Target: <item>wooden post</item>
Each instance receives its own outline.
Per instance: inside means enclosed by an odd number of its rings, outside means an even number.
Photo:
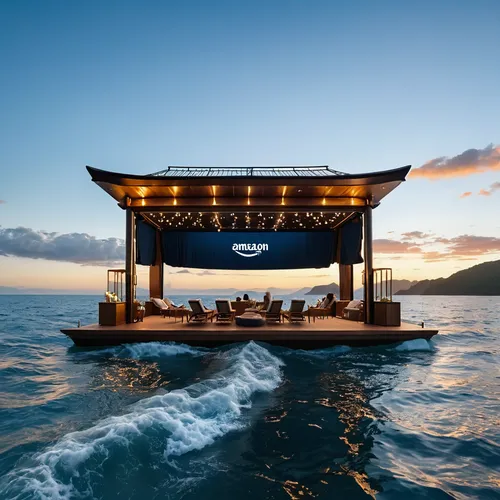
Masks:
[[[353,265],[339,264],[339,278],[340,300],[353,300],[354,289],[353,286]]]
[[[367,199],[367,205],[365,209],[363,217],[364,229],[364,261],[365,265],[364,280],[365,323],[369,324],[373,324],[374,312],[373,281],[373,241],[372,218],[372,208],[371,204]]]
[[[156,259],[154,265],[150,266],[149,281],[149,286],[150,298],[163,298],[163,263],[161,249],[161,232],[157,230],[156,233]]]
[[[134,323],[134,309],[133,304],[135,296],[135,277],[136,273],[135,254],[135,214],[131,208],[126,208],[126,235],[125,244],[126,248],[125,265],[125,292],[126,314],[126,323]]]

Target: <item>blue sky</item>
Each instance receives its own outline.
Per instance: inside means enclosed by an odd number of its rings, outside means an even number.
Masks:
[[[0,157],[2,176],[0,189],[0,227],[22,227],[61,233],[87,233],[97,238],[124,237],[124,215],[107,195],[90,182],[85,165],[132,173],[149,173],[173,165],[246,165],[325,164],[345,172],[375,171],[411,164],[416,168],[437,157],[453,157],[468,149],[500,144],[500,67],[498,57],[500,42],[500,2],[494,1],[347,2],[322,1],[184,2],[102,2],[26,1],[0,3],[0,54],[2,62]],[[500,191],[484,197],[476,194],[500,180],[500,171],[493,167],[481,173],[433,180],[414,177],[390,195],[375,213],[375,238],[399,240],[404,232],[419,231],[450,239],[463,235],[500,238],[500,224],[497,219]],[[469,267],[473,261],[426,262],[419,256],[403,260],[396,256],[399,277],[445,276],[458,267]],[[98,283],[104,269],[45,260],[46,278],[61,288],[68,273],[78,281],[85,274]],[[0,258],[5,284],[23,284],[21,268],[33,270],[41,262],[10,256]],[[489,251],[475,260],[498,258],[498,252]],[[393,260],[394,254],[378,256],[380,264]],[[304,272],[297,272],[297,284],[304,281]]]

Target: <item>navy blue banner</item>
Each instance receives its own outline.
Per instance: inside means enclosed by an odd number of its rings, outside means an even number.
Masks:
[[[333,231],[323,232],[190,232],[165,231],[162,234],[162,251],[164,263],[170,266],[210,269],[241,270],[255,270],[321,268],[329,267],[335,260],[336,250],[336,236]]]
[[[155,264],[156,258],[156,229],[142,220],[137,220],[136,225],[136,263],[142,265],[146,265],[150,266]]]

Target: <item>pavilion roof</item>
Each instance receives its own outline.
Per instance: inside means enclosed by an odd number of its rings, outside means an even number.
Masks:
[[[334,170],[327,166],[296,166],[244,167],[204,167],[182,166],[169,166],[167,169],[156,172],[150,175],[157,177],[174,177],[178,178],[187,177],[309,177],[332,176],[343,176],[348,174]]]
[[[93,181],[115,199],[122,208],[131,207],[135,212],[180,213],[198,212],[221,213],[243,213],[252,212],[261,213],[322,212],[327,213],[362,212],[367,204],[377,206],[384,197],[404,181],[411,167],[407,166],[395,169],[361,174],[347,174],[332,169],[327,166],[245,167],[187,167],[171,166],[164,170],[148,175],[123,174],[87,167]]]

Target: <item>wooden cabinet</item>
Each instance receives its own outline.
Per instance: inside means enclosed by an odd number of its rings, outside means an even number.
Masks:
[[[374,302],[374,324],[382,326],[400,326],[401,322],[401,313],[400,302]]]
[[[145,304],[145,316],[158,315],[160,315],[160,309],[151,301],[146,301]]]
[[[99,324],[103,326],[115,326],[123,324],[126,322],[125,307],[125,302],[99,302]]]

